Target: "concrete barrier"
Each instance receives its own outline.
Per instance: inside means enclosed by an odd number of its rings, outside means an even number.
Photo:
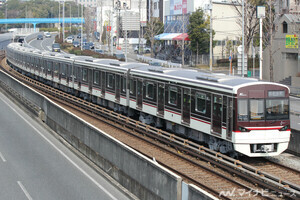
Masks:
[[[181,199],[181,185],[182,179],[180,177],[139,153],[86,122],[64,109],[54,103],[47,98],[39,94],[12,78],[1,72],[0,77],[1,82],[12,88],[23,97],[34,103],[36,106],[40,107],[45,117],[44,119],[46,124],[76,148],[89,158],[124,187],[141,199],[171,199],[169,200]]]
[[[114,138],[85,121],[79,118],[70,112],[64,109],[47,98],[11,77],[4,72],[0,72],[0,86],[7,88],[12,92],[18,94],[21,103],[30,104],[32,111],[38,113],[41,119],[52,129],[61,136],[68,142],[101,168],[105,172],[116,180],[120,184],[140,199],[190,200],[197,199],[216,199],[209,194],[193,185],[188,185],[185,194],[182,193],[183,182],[181,177],[173,173],[152,160],[146,157],[120,142]]]
[[[188,187],[188,192],[189,190],[188,196],[188,200],[217,200],[219,199],[215,197],[207,192],[196,186],[192,184],[189,184]]]

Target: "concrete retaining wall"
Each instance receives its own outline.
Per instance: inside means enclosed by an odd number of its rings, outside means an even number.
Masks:
[[[123,186],[131,192],[141,199],[168,199],[172,200],[177,199],[181,199],[181,177],[163,168],[153,161],[145,157],[132,149],[128,147],[84,121],[52,102],[50,100],[7,76],[1,72],[0,75],[0,80],[24,97],[42,109],[46,116],[45,120],[46,124],[63,137],[76,148],[93,161]]]

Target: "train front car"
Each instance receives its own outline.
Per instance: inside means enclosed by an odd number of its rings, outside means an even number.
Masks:
[[[235,150],[245,155],[252,157],[274,156],[278,155],[288,148],[290,137],[289,102],[289,88],[283,85],[272,83],[261,82],[257,84],[253,84],[237,88],[236,89],[237,100],[236,105],[236,122],[234,126],[233,138],[232,139]]]

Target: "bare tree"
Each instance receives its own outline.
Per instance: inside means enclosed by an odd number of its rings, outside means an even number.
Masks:
[[[260,19],[256,18],[256,7],[257,5],[261,5],[261,3],[265,1],[261,0],[244,0],[244,6],[245,10],[244,15],[245,19],[244,23],[245,27],[244,26],[245,40],[245,45],[244,43],[245,49],[245,53],[248,54],[252,39],[253,39],[256,34],[258,34],[259,28],[259,20]],[[242,0],[240,0],[233,4],[239,16],[239,19],[238,17],[237,22],[240,26],[242,29],[242,4]]]
[[[161,22],[159,18],[154,17],[150,17],[150,21],[148,21],[146,29],[146,34],[145,32],[146,38],[148,38],[150,40],[151,48],[152,48],[151,53],[151,57],[155,56],[154,55],[154,51],[153,51],[155,40],[154,41],[154,36],[162,32],[163,32],[163,27],[164,27],[162,22]]]
[[[274,81],[273,74],[273,67],[274,63],[273,54],[275,54],[277,50],[273,50],[273,41],[275,26],[275,21],[274,23],[275,17],[276,17],[274,12],[273,11],[275,3],[274,1],[270,0],[268,0],[267,4],[266,5],[266,14],[263,25],[264,25],[264,29],[267,31],[264,31],[263,40],[265,46],[268,46],[269,54],[269,62],[270,64],[269,68],[270,76],[270,81],[272,82]]]
[[[93,27],[93,26],[92,22],[93,24],[92,18],[91,9],[90,7],[86,7],[86,9],[84,11],[85,27],[87,37],[87,41],[90,41],[90,34]]]

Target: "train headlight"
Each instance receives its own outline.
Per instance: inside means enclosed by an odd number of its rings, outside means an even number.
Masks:
[[[243,127],[239,126],[239,130],[242,132],[249,132],[251,131]]]
[[[287,131],[285,130],[289,129],[289,125],[287,125],[283,127],[278,131]]]

